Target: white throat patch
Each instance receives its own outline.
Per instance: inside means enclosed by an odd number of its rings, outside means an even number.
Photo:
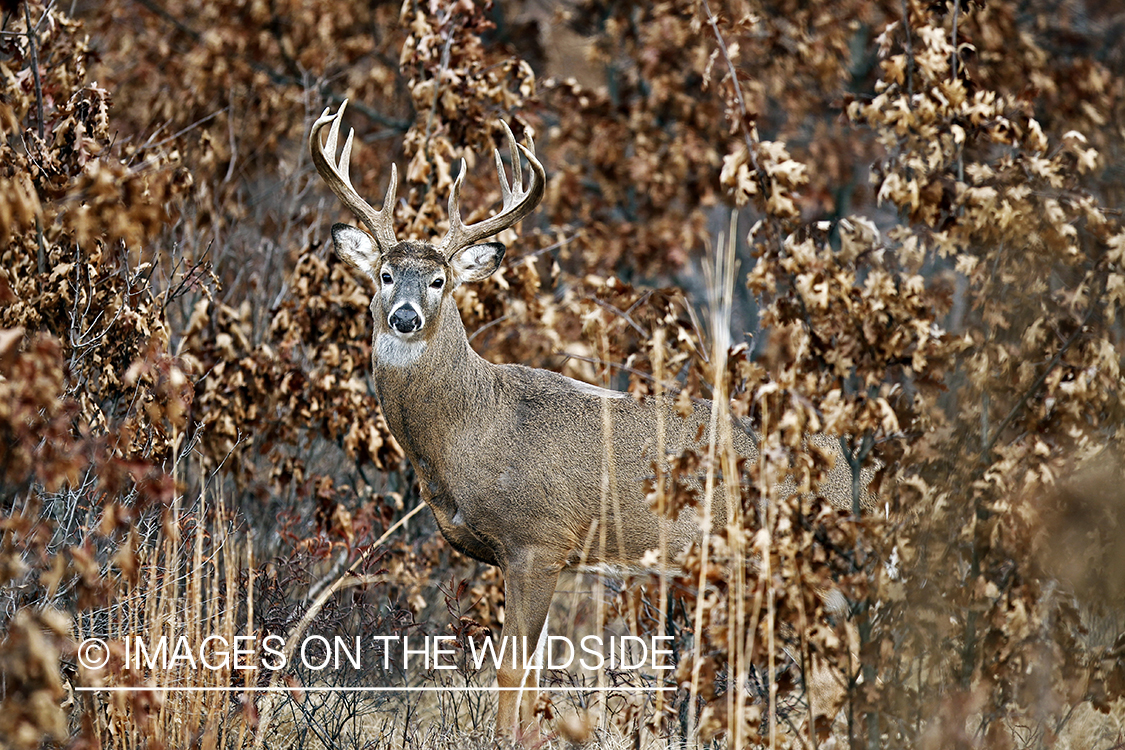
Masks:
[[[376,359],[380,364],[393,367],[404,367],[415,363],[426,349],[426,342],[420,339],[416,341],[405,341],[392,334],[386,333],[380,333],[376,338]]]

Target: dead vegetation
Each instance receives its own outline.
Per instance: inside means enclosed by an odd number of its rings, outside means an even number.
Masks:
[[[1091,2],[881,3],[568,2],[546,9],[539,3],[110,0],[100,4],[30,1],[0,12],[0,747],[470,747],[491,737],[489,694],[317,694],[318,674],[288,671],[263,723],[269,676],[127,669],[120,652],[127,635],[290,634],[455,634],[461,647],[498,625],[503,600],[497,572],[451,552],[418,504],[412,473],[382,420],[369,379],[368,292],[331,252],[327,227],[345,214],[316,178],[305,145],[314,115],[346,98],[357,135],[351,175],[363,194],[381,197],[391,162],[402,168],[397,236],[427,237],[444,232],[447,192],[466,157],[466,222],[500,203],[494,179],[475,159],[500,143],[499,117],[533,134],[549,180],[544,205],[505,240],[509,259],[494,278],[456,292],[472,345],[490,361],[527,363],[641,394],[672,390],[684,401],[720,395],[761,434],[760,461],[736,468],[745,476],[735,524],[691,552],[674,580],[607,581],[562,613],[584,627],[672,634],[676,663],[666,700],[555,694],[542,708],[551,746],[723,743],[727,746],[1106,748],[1121,746],[1125,669],[1122,373],[1125,229],[1121,226],[1125,68],[1121,13]],[[816,490],[829,468],[811,433],[838,437],[850,465],[875,471],[875,508],[834,509]],[[813,660],[834,665],[845,682],[837,725],[805,729]],[[336,674],[333,686],[442,686],[440,674]],[[675,456],[667,511],[704,500],[676,478],[698,473],[703,456]],[[715,265],[737,209],[737,281],[725,294]],[[112,658],[103,670],[80,668],[76,645],[87,636],[105,639]],[[166,687],[225,687],[231,692],[81,692],[90,686]],[[459,670],[456,685],[488,685],[492,674]],[[786,500],[776,489],[786,474],[808,494]],[[819,591],[839,590],[830,612]]]

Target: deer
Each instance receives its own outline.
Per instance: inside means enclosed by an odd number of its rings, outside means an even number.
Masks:
[[[541,643],[549,608],[562,570],[581,566],[635,568],[651,549],[685,550],[701,533],[699,512],[685,507],[674,520],[651,509],[643,487],[653,472],[658,421],[666,428],[666,449],[672,451],[707,439],[711,403],[699,401],[687,417],[680,417],[669,401],[652,398],[638,401],[629,394],[591,385],[548,370],[488,362],[472,349],[452,292],[458,285],[482,281],[497,271],[505,256],[505,245],[487,240],[526,218],[545,196],[546,174],[530,138],[519,144],[503,120],[513,175],[509,183],[499,149],[493,150],[504,204],[498,214],[469,225],[461,219],[460,196],[467,167],[463,158],[448,198],[448,232],[435,242],[396,239],[393,224],[398,172],[393,164],[382,207],[376,210],[353,188],[348,170],[354,130],[350,131],[337,159],[338,139],[346,100],[334,115],[328,107],[311,127],[309,142],[314,167],[338,198],[367,229],[337,222],[330,229],[335,251],[344,262],[373,281],[376,289],[369,308],[373,317],[372,380],[386,424],[414,468],[421,494],[445,539],[457,551],[502,570],[506,608],[501,637],[513,643]],[[497,737],[518,737],[534,731],[538,672],[505,661],[498,666]],[[753,459],[757,452],[749,430],[733,430],[737,452]],[[839,460],[832,483],[850,489],[851,473]],[[727,513],[719,502],[711,520],[712,530],[725,526]],[[525,188],[521,158],[531,171]],[[607,493],[606,476],[615,480]]]

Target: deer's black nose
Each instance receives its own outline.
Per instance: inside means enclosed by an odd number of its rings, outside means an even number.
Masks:
[[[403,305],[394,311],[390,317],[390,324],[400,333],[404,334],[413,332],[418,330],[422,324],[422,320],[419,314],[409,305]]]

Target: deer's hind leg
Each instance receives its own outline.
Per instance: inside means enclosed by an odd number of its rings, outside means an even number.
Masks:
[[[539,677],[539,668],[524,668],[538,663],[536,653],[562,565],[554,555],[530,550],[512,556],[505,564],[505,618],[503,629],[505,656],[497,671],[497,681],[500,688],[496,732],[497,736],[527,737],[536,733],[537,727],[534,715]],[[515,661],[511,652],[515,648]]]

